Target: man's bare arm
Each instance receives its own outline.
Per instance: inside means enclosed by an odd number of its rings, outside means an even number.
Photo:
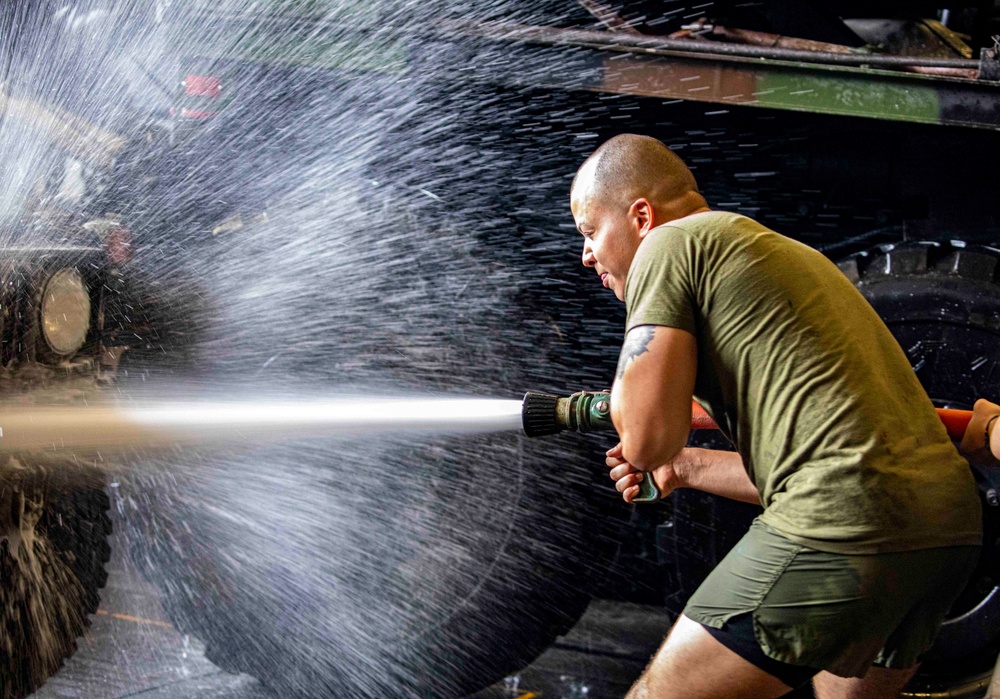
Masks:
[[[676,459],[674,467],[677,471],[680,486],[702,491],[732,499],[757,505],[761,504],[758,490],[751,481],[739,454],[735,452],[693,448],[683,450],[680,458]]]
[[[686,445],[691,423],[691,404],[697,367],[697,348],[695,336],[684,330],[661,326],[638,326],[629,331],[623,345],[612,393],[612,420],[621,439],[623,458],[641,471],[650,471],[672,459]]]
[[[630,363],[648,351],[648,346],[654,336],[654,326],[639,326],[628,333],[621,349],[616,374],[616,379],[622,378],[626,369]]]
[[[621,444],[607,451],[606,464],[611,469],[610,476],[616,483],[616,488],[630,504],[639,493],[639,484],[645,478],[652,478],[663,498],[679,488],[690,488],[749,503],[760,505],[758,491],[750,480],[739,454],[734,452],[693,448],[685,448],[672,460],[647,473],[643,473],[621,458]]]

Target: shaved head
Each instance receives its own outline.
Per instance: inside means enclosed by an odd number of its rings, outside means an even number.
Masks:
[[[571,193],[572,199],[593,200],[613,207],[622,206],[627,207],[640,196],[647,199],[655,206],[665,206],[685,198],[700,201],[699,206],[704,206],[694,176],[682,160],[660,141],[651,137],[632,134],[623,134],[606,141],[584,162],[574,178]]]
[[[650,137],[625,134],[614,137],[599,147],[578,170],[571,189],[571,210],[578,230],[584,237],[582,260],[584,266],[595,269],[605,285],[623,302],[629,267],[644,237],[659,226],[709,209],[688,167],[660,141]]]

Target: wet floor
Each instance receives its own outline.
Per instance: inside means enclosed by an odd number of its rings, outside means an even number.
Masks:
[[[109,580],[91,630],[80,642],[79,649],[60,672],[32,697],[36,699],[119,699],[132,696],[147,699],[274,699],[253,677],[225,673],[206,659],[200,642],[177,632],[165,617],[156,588],[145,581],[129,562],[116,554],[109,566]],[[469,699],[618,699],[624,695],[662,639],[672,619],[660,608],[597,600],[573,630],[523,672],[477,694]]]
[[[117,699],[127,697],[150,699],[212,698],[217,699],[271,699],[253,678],[226,674],[206,659],[198,642],[177,632],[166,619],[156,589],[116,555],[109,567],[109,581],[102,595],[102,603],[89,632],[79,641],[79,650],[66,663],[65,667],[34,695],[35,699],[77,698],[84,699]]]

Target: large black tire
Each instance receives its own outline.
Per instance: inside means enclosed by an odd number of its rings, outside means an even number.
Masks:
[[[970,408],[977,397],[1000,398],[1000,249],[949,241],[891,244],[847,259],[839,265],[865,295],[901,345],[933,402],[939,407]],[[954,608],[919,673],[903,696],[914,697],[979,697],[987,685],[1000,645],[1000,560],[997,547],[1000,530],[1000,476],[994,472],[977,470],[985,516],[984,548],[978,568],[963,595]]]
[[[85,631],[100,602],[99,592],[107,580],[105,565],[109,559],[111,523],[107,515],[109,504],[100,475],[82,473],[78,464],[29,463],[8,456],[0,467],[0,626],[0,699],[17,699],[32,694],[60,669],[65,659],[75,652],[78,637]]]
[[[205,641],[208,657],[226,670],[252,673],[284,698],[461,696],[478,690],[527,665],[580,617],[601,580],[615,518],[604,515],[601,504],[616,501],[603,473],[601,452],[582,436],[532,440],[510,433],[478,436],[382,435],[271,447],[254,453],[184,454],[135,474],[126,514],[137,536],[134,551],[146,575],[163,589],[167,612],[178,628]],[[343,367],[344,377],[371,392],[520,397],[525,389],[562,390],[580,385],[565,378],[573,361],[553,324],[509,271],[472,260],[464,232],[435,231],[441,243],[424,250],[407,237],[391,236],[379,241],[379,254],[388,260],[408,260],[383,275],[318,285],[298,272],[296,260],[274,244],[277,235],[261,236],[262,248],[221,248],[201,263],[221,315],[211,319],[201,367],[213,377],[248,376],[262,385],[288,377],[312,377],[331,392],[330,366]],[[282,315],[317,327],[304,342],[287,342],[296,329],[262,323],[239,305],[254,287],[280,284],[287,293],[275,302]],[[344,262],[370,245],[357,235],[344,238],[339,256]],[[236,268],[235,256],[245,273],[212,279],[212,269]],[[305,296],[313,312],[305,317],[297,306]]]
[[[592,505],[580,491],[587,480],[581,468],[546,474],[544,463],[559,463],[569,452],[564,447],[534,447],[523,438],[485,437],[402,447],[398,442],[372,447],[389,462],[424,473],[439,465],[450,495],[429,501],[414,492],[414,510],[385,511],[369,536],[357,529],[348,534],[355,543],[318,540],[307,546],[316,558],[299,563],[275,555],[285,533],[234,529],[222,514],[168,493],[193,481],[171,478],[163,492],[147,489],[138,504],[154,520],[136,549],[145,574],[162,588],[166,613],[177,628],[205,642],[207,658],[227,672],[252,674],[284,698],[461,696],[478,690],[527,665],[578,621],[601,578],[602,549],[609,540],[589,513]],[[498,479],[489,484],[491,461],[468,465],[461,463],[484,452],[510,461],[503,471],[513,478],[504,494]],[[354,485],[325,483],[315,488],[327,498],[362,499],[365,493]],[[326,588],[314,577],[325,569],[338,580]],[[406,494],[405,474],[383,486]],[[376,514],[362,505],[357,511],[358,524]],[[287,454],[260,454],[261,462],[287,460]],[[232,504],[223,496],[220,510],[232,512]],[[533,481],[549,479],[543,489],[533,490]],[[395,529],[396,542],[381,540]],[[325,557],[340,559],[316,566]],[[483,490],[460,495],[463,488]],[[278,521],[290,513],[274,512]]]

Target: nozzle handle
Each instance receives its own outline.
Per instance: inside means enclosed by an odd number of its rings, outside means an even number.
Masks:
[[[634,503],[645,503],[658,501],[661,497],[661,492],[653,481],[652,474],[647,472],[643,474],[643,479],[639,484],[640,492],[633,500]]]

